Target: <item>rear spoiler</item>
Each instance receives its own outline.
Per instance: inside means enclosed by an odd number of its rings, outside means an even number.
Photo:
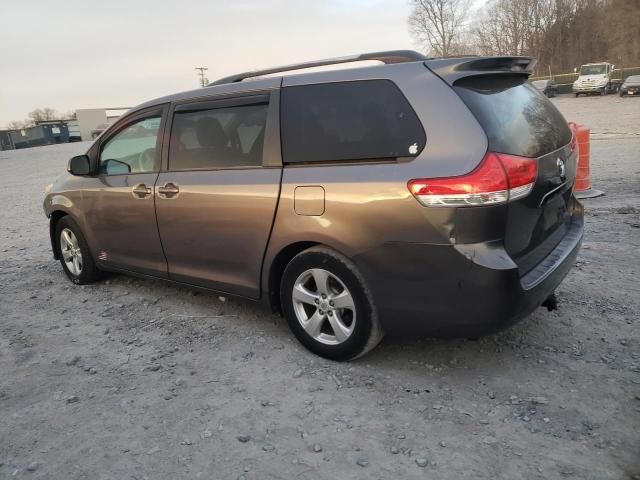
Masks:
[[[429,59],[424,62],[424,65],[450,85],[452,85],[458,80],[462,78],[472,76],[501,74],[530,76],[537,61],[530,57],[514,56],[480,57],[470,56],[465,57],[458,57]]]

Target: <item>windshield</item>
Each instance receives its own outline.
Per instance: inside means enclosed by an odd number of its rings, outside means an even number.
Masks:
[[[532,83],[535,87],[540,89],[546,87],[548,80],[535,80],[537,81],[533,81]]]
[[[635,76],[630,76],[626,79],[624,83],[640,83],[640,75],[633,75]]]
[[[466,77],[454,83],[454,88],[476,117],[487,134],[490,150],[496,152],[529,157],[539,157],[562,147],[570,142],[572,135],[566,121],[553,104],[535,90],[520,77],[495,76],[485,75],[486,76]]]
[[[601,75],[606,73],[606,65],[602,64],[600,65],[588,65],[582,66],[580,71],[580,75]]]

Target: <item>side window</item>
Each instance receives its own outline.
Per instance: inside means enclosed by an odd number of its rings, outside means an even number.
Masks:
[[[214,169],[254,166],[261,166],[268,104],[229,107],[192,112],[176,112],[172,129],[169,154],[169,170]]]
[[[285,163],[319,162],[361,160],[416,156],[425,146],[426,136],[421,124],[410,104],[394,83],[388,80],[364,80],[358,81],[284,87],[281,93],[281,126],[283,159]]]
[[[156,170],[156,151],[158,132],[160,126],[161,116],[143,119],[123,129],[108,140],[101,150],[100,157],[100,173],[109,175],[135,173],[148,173]]]

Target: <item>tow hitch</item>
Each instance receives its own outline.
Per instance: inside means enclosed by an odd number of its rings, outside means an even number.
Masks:
[[[543,302],[541,306],[546,307],[549,312],[553,311],[558,309],[558,301],[556,296],[554,292]]]

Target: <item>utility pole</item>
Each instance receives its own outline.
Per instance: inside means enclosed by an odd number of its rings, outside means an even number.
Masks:
[[[194,69],[200,72],[198,74],[200,78],[200,83],[203,88],[209,83],[209,81],[205,76],[205,72],[209,69],[206,67],[197,67]]]

